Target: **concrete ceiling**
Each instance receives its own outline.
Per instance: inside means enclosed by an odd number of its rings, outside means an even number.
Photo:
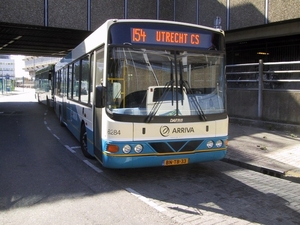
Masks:
[[[64,56],[75,47],[85,39],[91,32],[87,31],[59,28],[48,27],[6,23],[0,22],[0,54],[11,55],[39,56],[50,56],[57,57]]]
[[[86,38],[92,31],[87,31],[70,29],[49,27],[7,23],[0,22],[0,54],[34,56],[48,56],[59,57],[64,56]],[[239,29],[226,31],[226,43],[230,45],[231,44],[252,40],[256,40],[300,34],[300,19],[286,21]]]
[[[272,23],[261,25],[251,27],[247,27],[239,29],[226,31],[226,43],[235,43],[252,40],[256,40],[274,38],[282,37],[287,36],[299,35],[300,33],[300,19],[295,19],[291,20],[288,20]]]

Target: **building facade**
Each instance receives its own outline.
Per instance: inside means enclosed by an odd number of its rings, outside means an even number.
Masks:
[[[30,76],[33,77],[35,76],[35,71],[39,70],[52,64],[56,64],[61,58],[55,57],[40,57],[28,56],[24,58],[25,66],[24,70],[29,73]]]
[[[9,91],[13,88],[13,82],[15,79],[15,61],[8,56],[2,55],[0,57],[0,92],[3,93]]]

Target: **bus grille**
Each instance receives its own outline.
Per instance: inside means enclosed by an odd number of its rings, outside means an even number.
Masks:
[[[196,140],[192,141],[187,141],[169,142],[157,142],[149,143],[152,148],[158,153],[163,153],[182,152],[188,152],[196,150],[200,145],[203,141],[204,140]]]

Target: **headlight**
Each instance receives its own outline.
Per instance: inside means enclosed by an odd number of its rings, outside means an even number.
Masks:
[[[207,144],[207,148],[212,148],[214,144],[214,142],[212,141],[208,141]]]
[[[131,150],[131,146],[129,145],[125,145],[122,150],[125,154],[128,154]]]
[[[216,147],[219,148],[223,145],[223,144],[222,140],[218,140],[216,143]]]
[[[142,152],[143,148],[143,146],[139,144],[135,146],[134,150],[137,154],[138,153]]]

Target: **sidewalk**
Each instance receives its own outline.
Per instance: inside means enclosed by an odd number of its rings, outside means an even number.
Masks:
[[[22,95],[21,99],[25,93],[26,94],[30,93],[34,95],[35,91],[35,89],[31,88],[16,87],[15,90],[11,91],[0,91],[0,98],[7,99],[4,101],[9,101],[9,97],[14,96],[18,96],[16,95],[20,96]],[[25,95],[24,97],[26,97]]]
[[[248,125],[246,126],[235,123],[229,123],[229,143],[227,155],[223,161],[227,162],[249,169],[296,182],[300,182],[300,134],[295,134],[287,131],[281,130],[272,131]]]
[[[0,97],[10,96],[11,95],[15,95],[22,94],[22,93],[27,91],[28,89],[29,88],[25,88],[15,87],[15,90],[10,91],[4,90],[0,90]]]

